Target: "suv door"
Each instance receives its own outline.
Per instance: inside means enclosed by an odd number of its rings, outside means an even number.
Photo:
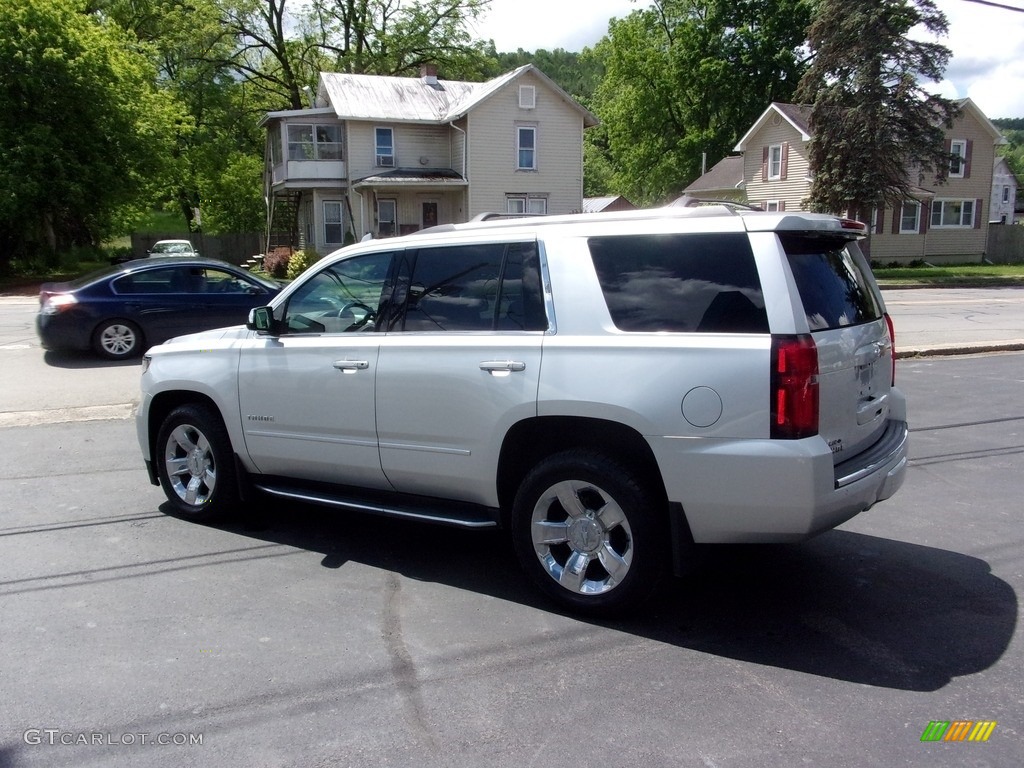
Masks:
[[[382,464],[390,483],[399,491],[496,505],[495,470],[504,434],[516,421],[535,416],[543,337],[547,327],[536,241],[430,247],[407,252],[396,273],[395,313],[387,320],[389,330],[381,344],[377,383],[377,422]]]
[[[284,329],[279,335],[259,335],[245,342],[241,352],[238,381],[242,424],[248,455],[262,473],[382,489],[390,488],[380,466],[374,412],[379,343],[377,320],[389,284],[387,279],[394,257],[392,251],[360,255],[332,263],[310,276],[274,312]]]

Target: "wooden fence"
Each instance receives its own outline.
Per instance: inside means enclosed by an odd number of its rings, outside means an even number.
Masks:
[[[988,241],[986,257],[991,262],[1000,264],[1017,263],[1024,263],[1024,225],[1012,225],[990,224],[988,231]]]
[[[241,265],[253,256],[262,252],[263,244],[262,237],[259,233],[237,234],[214,236],[197,233],[186,235],[178,233],[132,234],[132,257],[144,257],[147,251],[157,240],[172,239],[188,239],[200,254],[205,257],[220,259],[234,264]]]

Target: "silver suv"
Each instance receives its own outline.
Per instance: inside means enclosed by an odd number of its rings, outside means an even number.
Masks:
[[[367,242],[342,249],[316,264],[266,307],[253,310],[248,325],[182,337],[151,349],[144,359],[138,435],[149,472],[181,516],[213,521],[257,496],[330,505],[345,513],[369,512],[457,526],[506,528],[524,569],[547,595],[575,611],[609,615],[637,605],[669,570],[682,571],[693,543],[797,541],[837,525],[895,493],[905,476],[907,440],[904,397],[894,386],[893,329],[858,242],[865,230],[859,223],[814,214],[750,212],[711,207],[447,225],[400,238]]]

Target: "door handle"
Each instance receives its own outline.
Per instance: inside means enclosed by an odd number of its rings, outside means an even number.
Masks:
[[[369,368],[369,362],[362,360],[338,360],[333,363],[333,367],[349,374],[353,373],[359,370],[365,370]]]
[[[506,372],[519,372],[525,370],[526,366],[525,362],[507,360],[505,361],[487,361],[481,362],[479,366],[481,370],[494,373]]]

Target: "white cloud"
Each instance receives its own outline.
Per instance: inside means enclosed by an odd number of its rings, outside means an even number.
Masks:
[[[594,44],[607,33],[609,18],[624,17],[634,10],[649,7],[649,2],[642,0],[492,0],[490,10],[482,21],[477,23],[476,30],[482,39],[493,39],[498,52],[510,52],[521,48],[528,51],[561,48],[572,51],[579,51]]]
[[[953,52],[944,82],[930,88],[950,97],[970,97],[990,117],[1024,117],[1024,38],[1024,12],[1017,12],[962,0],[936,0],[936,4],[949,20],[949,35],[939,40]],[[476,25],[476,32],[482,39],[493,39],[498,51],[532,50],[562,48],[575,51],[594,44],[605,35],[609,17],[624,17],[634,10],[649,7],[649,0],[492,0],[491,8],[484,20]],[[1024,0],[997,0],[1002,4],[1024,8]]]

